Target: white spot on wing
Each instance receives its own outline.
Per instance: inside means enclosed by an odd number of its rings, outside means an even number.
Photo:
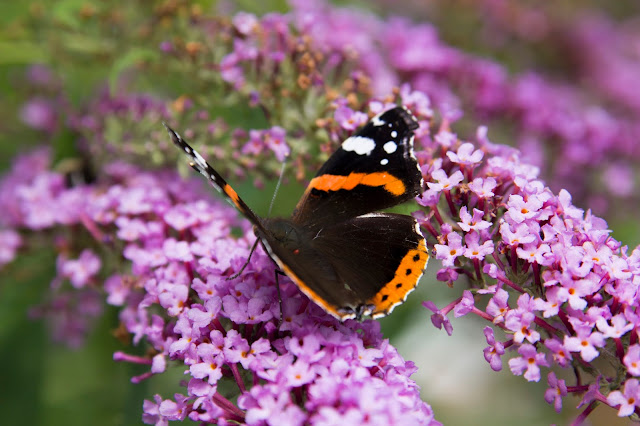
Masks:
[[[396,138],[398,135],[397,131],[393,130],[391,133],[391,136],[394,138]]]
[[[201,168],[204,169],[206,169],[206,162],[202,156],[196,151],[193,151],[194,160],[196,161],[196,165]]]
[[[371,124],[372,122],[373,126],[382,126],[387,123],[385,121],[380,119],[380,117],[382,114],[382,112],[371,119]]]
[[[370,138],[358,136],[353,136],[346,139],[342,144],[342,148],[346,151],[350,151],[354,152],[359,155],[370,155],[376,146],[375,141]]]
[[[392,141],[389,141],[384,144],[383,149],[389,154],[390,154],[394,153],[397,149],[397,145],[396,143]]]
[[[416,234],[417,234],[424,239],[424,237],[420,228],[420,226],[418,222],[414,220],[414,230]]]
[[[385,158],[384,160],[383,158],[380,162],[381,165],[387,165],[389,162],[389,160]]]

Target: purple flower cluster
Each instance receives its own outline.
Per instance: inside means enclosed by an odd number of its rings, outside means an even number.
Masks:
[[[166,101],[147,94],[126,93],[114,94],[105,89],[89,99],[88,104],[77,110],[68,108],[68,127],[82,136],[76,143],[85,154],[91,157],[93,163],[100,167],[105,163],[125,157],[138,164],[148,162],[153,157],[152,153],[158,151],[157,143],[141,143],[139,134],[134,129],[138,126],[146,125],[151,128],[161,121],[166,120],[170,117],[170,112]]]
[[[290,149],[285,139],[286,133],[283,127],[275,126],[266,130],[251,130],[249,133],[249,138],[242,148],[241,152],[244,154],[251,154],[257,156],[263,153],[265,149],[271,150],[280,164],[290,153]]]
[[[412,362],[406,362],[381,335],[379,324],[373,321],[340,323],[310,301],[288,280],[280,280],[283,322],[279,325],[280,309],[272,261],[259,249],[241,276],[233,280],[226,279],[241,268],[255,239],[247,221],[239,221],[235,210],[216,201],[205,202],[196,186],[178,179],[174,173],[146,172],[121,162],[106,166],[99,183],[68,188],[62,175],[48,170],[48,154],[43,150],[18,159],[0,186],[0,209],[9,212],[2,220],[3,252],[8,262],[20,244],[19,231],[28,238],[29,233],[46,229],[53,233],[58,253],[58,273],[51,286],[56,296],[50,305],[34,308],[34,315],[47,317],[53,324],[55,336],[75,345],[81,344],[93,317],[100,315],[104,293],[109,304],[119,307],[121,324],[133,337],[133,343],[149,345],[151,356],[141,358],[118,351],[113,359],[150,366],[148,372],[132,379],[135,383],[165,371],[171,365],[181,366],[188,378],[185,392],[167,400],[158,395],[144,404],[144,421],[154,425],[187,418],[202,422],[262,424],[334,424],[339,421],[376,424],[435,424],[430,406],[421,400],[418,387],[408,378],[416,369]],[[105,271],[97,251],[85,247],[95,245],[131,261],[131,273]],[[228,399],[228,384],[224,396],[217,388],[222,382],[234,383],[237,404]],[[240,228],[244,236],[239,239],[231,238],[232,228]],[[67,230],[79,227],[84,230],[69,237]]]
[[[578,56],[584,77],[598,92],[593,99],[573,82],[556,82],[531,71],[511,76],[504,65],[474,56],[441,41],[434,26],[398,18],[382,19],[358,11],[334,8],[324,3],[295,0],[290,15],[237,13],[230,21],[192,19],[189,36],[201,41],[163,41],[159,46],[166,70],[194,68],[226,96],[212,95],[213,104],[224,98],[229,108],[260,107],[269,128],[230,131],[222,118],[212,123],[208,106],[187,93],[170,104],[150,94],[101,94],[90,99],[81,111],[74,111],[60,94],[60,83],[42,67],[31,68],[29,80],[44,91],[25,103],[19,116],[30,127],[54,134],[64,124],[82,135],[79,148],[91,156],[100,179],[95,183],[71,186],[65,176],[49,168],[50,155],[42,150],[17,159],[0,186],[0,268],[35,243],[54,245],[59,257],[48,303],[31,310],[34,316],[49,318],[55,337],[78,347],[102,308],[101,300],[120,308],[120,320],[136,345],[149,345],[149,355],[141,358],[119,351],[114,359],[150,366],[148,372],[132,379],[136,383],[177,364],[187,375],[185,392],[166,399],[159,395],[144,403],[144,422],[160,424],[182,419],[225,424],[433,423],[433,415],[409,377],[416,369],[383,340],[376,322],[337,322],[304,297],[287,279],[281,283],[283,324],[271,260],[258,249],[240,278],[225,280],[241,268],[256,237],[233,209],[208,201],[195,187],[180,181],[174,173],[152,172],[111,160],[117,157],[140,165],[159,164],[172,147],[157,128],[158,121],[182,120],[185,136],[229,141],[228,150],[221,143],[203,152],[240,177],[248,167],[264,171],[263,153],[271,151],[280,162],[295,148],[298,179],[304,179],[306,162],[318,138],[326,150],[365,123],[369,116],[401,102],[422,120],[416,135],[416,153],[428,187],[416,201],[426,209],[415,212],[442,266],[437,279],[453,286],[463,275],[470,284],[457,300],[442,308],[427,300],[433,324],[451,334],[450,311],[457,317],[472,313],[488,321],[484,357],[494,371],[501,371],[506,353],[511,373],[538,382],[546,372],[549,386],[543,398],[559,412],[566,394],[582,395],[582,421],[600,402],[617,408],[620,416],[640,414],[640,294],[640,249],[630,250],[611,237],[605,221],[574,206],[569,191],[552,191],[539,177],[540,171],[527,158],[582,200],[597,186],[620,198],[632,195],[640,127],[638,93],[627,89],[637,72],[637,30],[587,18],[562,34],[578,50],[596,52],[593,56]],[[474,141],[461,140],[451,127],[461,115],[457,108],[467,108],[483,119],[509,119],[522,152],[489,142],[486,127],[479,128]],[[534,41],[553,33],[547,16],[515,7],[520,12],[510,30]],[[575,384],[559,378],[559,368],[576,371]],[[605,357],[614,368],[602,372],[598,361]],[[597,98],[605,98],[614,108],[605,110]],[[433,103],[442,117],[436,130]]]
[[[435,252],[444,267],[438,273],[438,279],[452,284],[462,275],[466,276],[471,287],[458,299],[440,310],[430,301],[424,305],[433,311],[433,324],[451,334],[452,327],[446,316],[452,309],[456,318],[472,312],[493,324],[484,330],[488,345],[483,354],[493,370],[502,370],[501,358],[507,348],[515,354],[507,361],[511,372],[530,381],[540,381],[542,368],[561,367],[584,371],[593,377],[590,381],[578,375],[574,386],[569,386],[549,372],[549,383],[558,393],[552,398],[547,394],[545,398],[559,410],[562,396],[568,393],[585,393],[583,404],[589,405],[584,412],[590,412],[597,400],[616,407],[621,404],[620,388],[624,386],[624,398],[634,404],[623,403],[618,414],[622,416],[640,411],[636,377],[640,372],[639,318],[640,248],[631,252],[612,237],[605,221],[572,205],[570,194],[563,189],[557,196],[537,178],[538,169],[522,162],[516,150],[489,142],[485,127],[478,130],[475,143],[461,140],[445,125],[433,135],[423,134],[418,139],[424,150],[416,153],[421,162],[428,188],[417,202],[429,210],[414,213],[423,226],[436,239]],[[599,369],[593,362],[604,353],[612,355],[607,358],[615,367],[614,374],[594,376]],[[503,341],[494,336],[494,329],[502,329]],[[588,393],[589,383],[604,386]],[[487,299],[486,307],[479,309],[479,299]],[[432,117],[426,117],[425,128]],[[612,391],[607,398],[606,388]]]

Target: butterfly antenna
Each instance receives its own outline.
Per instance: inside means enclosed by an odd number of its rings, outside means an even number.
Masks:
[[[280,175],[274,191],[274,192],[269,208],[268,212],[267,217],[270,217],[275,201],[278,191],[283,179],[285,169],[287,160],[287,158],[285,158],[282,164],[281,169]]]

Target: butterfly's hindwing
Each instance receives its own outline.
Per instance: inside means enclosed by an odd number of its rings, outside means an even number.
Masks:
[[[265,220],[266,234],[261,236],[271,254],[280,266],[309,297],[331,314],[341,319],[352,318],[361,314],[369,314],[375,317],[386,315],[415,288],[427,263],[428,255],[424,238],[420,232],[415,219],[409,216],[387,213],[380,213],[361,216],[320,229],[315,235],[291,222],[281,219]],[[284,240],[274,235],[270,230],[282,226],[291,227]]]
[[[343,282],[359,296],[359,305],[373,308],[366,313],[374,317],[387,315],[397,305],[403,302],[408,294],[414,290],[426,266],[429,256],[425,240],[415,219],[410,216],[390,213],[375,213],[361,216],[323,228],[313,240],[311,245],[331,263]]]

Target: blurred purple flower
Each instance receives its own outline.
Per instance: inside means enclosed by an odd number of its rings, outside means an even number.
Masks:
[[[43,98],[33,98],[24,105],[20,113],[20,117],[23,122],[34,129],[50,133],[53,133],[56,129],[58,122],[58,112],[55,103]]]

